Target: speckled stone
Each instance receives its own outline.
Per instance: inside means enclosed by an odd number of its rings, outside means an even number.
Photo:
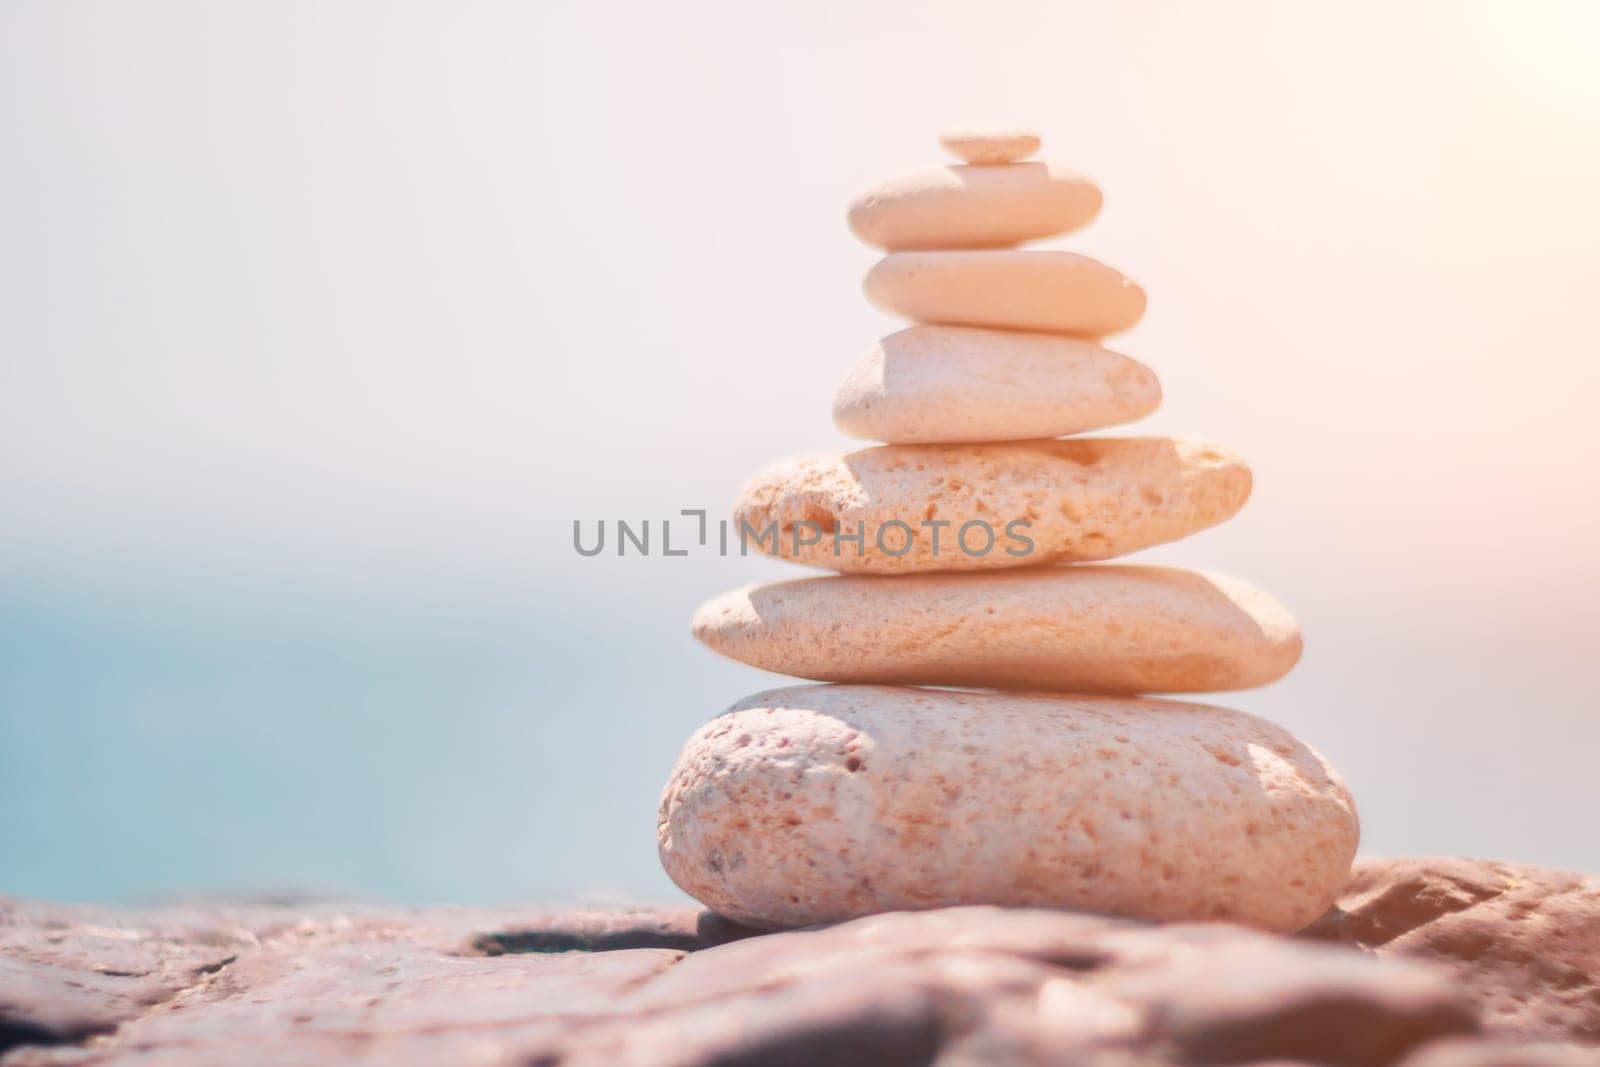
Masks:
[[[693,631],[698,639],[721,654],[769,671],[823,681],[937,685],[1111,693],[1198,692],[1250,688],[1274,681],[1294,667],[1302,650],[1300,631],[1287,609],[1264,591],[1224,575],[1160,567],[1107,565],[1058,567],[976,575],[851,576],[804,579],[738,589],[708,601],[694,614]]]
[[[846,573],[898,574],[950,570],[990,570],[1048,563],[1104,560],[1184,537],[1228,519],[1244,504],[1251,490],[1251,473],[1242,458],[1214,443],[1150,436],[1146,438],[1093,438],[964,445],[888,445],[845,454],[782,461],[760,472],[743,488],[736,502],[732,530],[746,549]],[[846,538],[864,530],[860,545]]]
[[[1299,930],[1327,909],[1347,875],[1359,835],[1354,803],[1338,775],[1311,749],[1272,723],[1221,708],[1153,700],[1015,695],[859,686],[811,686],[769,691],[739,702],[690,738],[664,792],[658,826],[661,859],[674,882],[710,908],[752,926],[786,927],[845,919],[874,912],[962,904],[1043,905],[1162,920],[1222,919],[1276,931]]]

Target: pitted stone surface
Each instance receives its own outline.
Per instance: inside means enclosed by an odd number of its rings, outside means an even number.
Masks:
[[[1072,913],[974,908],[878,916],[836,927],[765,936],[703,949],[705,923],[689,910],[628,913],[239,907],[127,912],[9,905],[5,959],[20,965],[47,951],[61,966],[85,968],[110,958],[105,931],[138,969],[177,945],[208,953],[220,937],[237,956],[166,998],[123,1015],[114,1032],[84,1040],[28,1037],[32,1016],[9,1007],[7,1067],[28,1064],[188,1065],[231,1064],[849,1064],[1097,1062],[1222,1063],[1242,1053],[1325,1063],[1388,1062],[1435,1037],[1471,1035],[1476,1025],[1454,989],[1426,966],[1373,961],[1342,949],[1308,946],[1222,926],[1150,927]],[[662,947],[476,954],[487,931],[520,931],[525,944],[552,944],[560,938],[670,942]],[[46,951],[34,935],[48,930]]]
[[[743,486],[734,508],[733,527],[741,549],[848,573],[894,574],[1005,569],[1055,563],[1102,561],[1180,539],[1227,520],[1243,506],[1251,493],[1252,474],[1241,457],[1220,445],[1197,439],[1158,437],[1084,437],[1059,440],[969,444],[884,445],[848,453],[791,459],[768,465]]]
[[[971,904],[1073,908],[1154,920],[1222,919],[1279,932],[1297,931],[1324,913],[1347,878],[1359,835],[1355,807],[1342,781],[1318,754],[1273,723],[1221,707],[1158,700],[1030,695],[850,685],[781,688],[747,698],[702,727],[686,744],[663,794],[657,832],[663,866],[678,885],[710,908],[757,926],[792,927],[902,909]]]
[[[154,1008],[208,987],[237,988],[241,978],[264,966],[350,945],[397,945],[403,952],[463,956],[587,948],[636,948],[680,953],[746,934],[727,920],[693,909],[509,909],[437,908],[424,911],[319,903],[284,905],[231,903],[182,905],[134,910],[0,899],[0,1047],[78,1042],[143,1017]]]
[[[132,910],[0,902],[0,1029],[3,1067],[92,1064],[113,1067],[210,1067],[214,1065],[599,1065],[943,1065],[1295,1063],[1497,1066],[1593,1063],[1590,1049],[1481,1040],[1470,998],[1444,968],[1214,925],[1151,926],[1068,912],[974,908],[880,915],[837,926],[712,943],[743,932],[690,910],[402,909],[334,905],[192,905]],[[35,981],[49,967],[70,973],[102,1034],[47,1030],[64,1020],[55,985]],[[150,976],[177,986],[153,993]]]
[[[1120,694],[1209,692],[1265,685],[1287,673],[1300,658],[1302,644],[1299,628],[1286,608],[1265,592],[1226,575],[1149,566],[1080,565],[974,575],[918,574],[892,578],[857,575],[801,579],[733,590],[701,605],[693,619],[694,636],[716,652],[769,671],[822,681]]]
[[[1600,880],[1592,876],[1514,864],[1462,859],[1372,859],[1359,862],[1337,906],[1307,934],[1363,947],[1381,956],[1406,956],[1446,965],[1481,1003],[1490,1029],[1512,1035],[1600,1044]]]

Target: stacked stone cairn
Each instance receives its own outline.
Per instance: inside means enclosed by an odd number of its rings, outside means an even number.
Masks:
[[[1028,158],[1040,144],[1033,134],[975,132],[942,138],[962,162],[878,186],[855,200],[848,219],[857,237],[887,253],[864,281],[872,303],[915,324],[879,341],[849,374],[835,401],[835,423],[848,434],[886,443],[855,452],[777,463],[744,487],[734,515],[742,540],[774,556],[842,573],[738,589],[700,607],[694,635],[717,652],[763,669],[827,683],[767,691],[739,702],[690,738],[664,792],[658,826],[661,861],[677,885],[717,912],[757,927],[794,927],[884,911],[966,904],[1061,907],[1155,920],[1227,920],[1286,933],[1312,922],[1346,881],[1360,831],[1352,798],[1336,772],[1311,748],[1275,724],[1230,709],[1145,696],[1260,687],[1289,672],[1302,651],[1295,619],[1270,595],[1224,575],[1156,566],[1096,564],[1224,522],[1246,502],[1252,477],[1241,458],[1214,443],[1162,437],[1070,436],[1140,419],[1159,405],[1160,386],[1149,368],[1098,343],[1142,317],[1145,293],[1119,271],[1077,253],[1015,246],[1079,229],[1098,213],[1102,194],[1089,179]]]

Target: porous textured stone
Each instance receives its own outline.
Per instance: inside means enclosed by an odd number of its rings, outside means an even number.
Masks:
[[[1186,536],[1226,520],[1245,503],[1251,488],[1251,472],[1240,457],[1216,444],[1184,439],[1148,438],[1093,438],[964,445],[887,445],[846,454],[783,461],[760,472],[742,489],[735,506],[733,528],[749,549],[841,572],[890,574],[950,570],[979,570],[1107,559]],[[860,532],[865,536],[859,543],[844,538]]]
[[[1372,959],[1349,950],[1282,939],[1219,924],[1153,927],[1080,913],[974,907],[881,915],[837,926],[714,943],[694,939],[701,924],[688,909],[622,913],[536,909],[389,909],[343,905],[197,906],[134,910],[11,903],[6,914],[13,927],[39,931],[61,960],[85,962],[105,954],[109,931],[141,953],[151,935],[169,948],[209,954],[223,938],[228,958],[96,1037],[47,1036],[37,1014],[13,1013],[0,1022],[0,1061],[6,1066],[202,1067],[302,1064],[698,1067],[789,1064],[1030,1066],[1059,1063],[1153,1067],[1247,1062],[1346,1065],[1430,1064],[1564,1064],[1589,1060],[1480,1058],[1509,1046],[1479,1042],[1471,1004],[1442,971],[1410,961]],[[472,948],[490,934],[516,930],[529,949],[485,956]],[[552,948],[563,939],[624,936],[640,938],[635,947]],[[1427,1058],[1437,1049],[1462,1059]]]
[[[1592,1046],[1555,1042],[1527,1042],[1496,1039],[1456,1038],[1429,1043],[1403,1061],[1404,1067],[1593,1067],[1600,1062],[1600,1053]]]
[[[867,297],[878,308],[916,321],[1100,337],[1129,329],[1141,319],[1147,302],[1144,290],[1122,273],[1094,259],[1071,252],[1036,250],[963,250],[892,252],[870,270],[863,284]]]
[[[997,248],[1069,232],[1089,223],[1100,210],[1102,198],[1099,188],[1083,175],[1035,161],[991,166],[947,166],[882,183],[859,196],[849,207],[848,222],[855,235],[867,244],[887,250]]]
[[[0,1047],[70,1045],[117,1029],[190,992],[224,983],[239,983],[239,961],[267,954],[292,966],[298,958],[352,942],[383,944],[403,942],[410,955],[493,955],[615,949],[663,949],[687,951],[749,935],[750,931],[719,916],[689,907],[638,909],[465,908],[399,909],[326,902],[268,903],[234,902],[181,904],[135,909],[0,899]],[[263,1011],[260,1026],[270,1029],[284,1020]]]
[[[1150,919],[1225,919],[1271,930],[1296,931],[1323,913],[1346,878],[1359,834],[1354,804],[1340,778],[1314,751],[1274,724],[1227,709],[1155,700],[1015,695],[860,686],[806,686],[770,691],[740,701],[690,738],[665,789],[657,827],[662,862],[673,881],[708,907],[752,926],[789,927],[891,910],[971,903],[1068,907]]]
[[[241,923],[179,911],[153,911],[128,924],[120,911],[12,901],[0,897],[0,1050],[10,1043],[70,1041],[111,1030],[228,964],[256,941],[253,932]]]
[[[1156,376],[1141,363],[1089,341],[1048,334],[920,324],[893,334],[876,343],[847,375],[836,396],[832,416],[839,429],[854,436],[893,443],[981,442],[1053,438],[1135,421],[1155,410],[1162,396]]]
[[[1371,858],[1359,862],[1335,909],[1307,931],[1307,936],[1359,946],[1384,956],[1404,956],[1447,966],[1482,1006],[1486,1022],[1492,1031],[1516,1037],[1600,1044],[1600,877],[1510,863],[1448,858]],[[1600,1050],[1591,1050],[1596,1062],[1600,1062]]]
[[[851,576],[803,579],[737,589],[707,602],[694,615],[694,636],[718,653],[766,670],[821,681],[962,686],[1100,693],[1206,692],[1262,686],[1286,674],[1298,661],[1302,645],[1298,626],[1286,608],[1268,594],[1229,576],[1161,567],[1102,565],[1047,568],[976,575]]]
[[[939,137],[941,145],[966,163],[983,165],[1009,163],[1024,159],[1036,152],[1042,143],[1039,134],[1022,129],[982,128],[966,128],[949,131]]]

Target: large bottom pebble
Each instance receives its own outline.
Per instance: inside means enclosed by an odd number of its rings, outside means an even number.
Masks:
[[[1356,808],[1342,780],[1315,751],[1275,724],[1219,707],[1150,699],[1005,694],[826,684],[773,690],[745,699],[700,729],[687,743],[663,795],[658,826],[660,854],[668,875],[689,894],[729,918],[770,929],[836,921],[877,912],[967,904],[1061,907],[1155,920],[1227,920],[1274,931],[1297,931],[1324,912],[1347,878],[1359,836]]]

